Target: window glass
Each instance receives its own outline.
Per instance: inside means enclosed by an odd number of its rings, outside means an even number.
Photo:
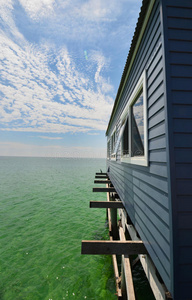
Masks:
[[[129,129],[128,131],[129,124],[128,126],[129,122],[129,118],[127,118],[126,123],[124,129],[122,140],[122,155],[124,156],[128,156],[129,154]]]
[[[116,132],[114,132],[112,136],[112,153],[114,151],[116,139]]]
[[[107,158],[111,157],[110,156],[110,141],[108,141],[107,146]]]
[[[134,104],[132,105],[131,128],[131,156],[144,156],[144,124],[143,105],[143,91],[138,97]]]

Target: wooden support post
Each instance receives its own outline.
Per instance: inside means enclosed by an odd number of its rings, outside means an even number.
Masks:
[[[113,263],[114,271],[115,276],[116,288],[118,299],[122,299],[122,292],[120,287],[121,283],[121,280],[119,276],[119,272],[118,268],[117,259],[116,255],[112,255],[112,259]]]
[[[108,220],[108,210],[110,209],[106,209],[106,220]]]
[[[114,270],[116,286],[117,295],[118,299],[122,299],[122,292],[120,287],[121,285],[121,280],[119,274],[118,266],[117,262],[117,258],[115,254],[113,254],[112,257]],[[107,211],[108,217],[109,229],[110,237],[110,241],[113,241],[113,238],[111,232],[112,232],[111,215],[111,211],[108,207]],[[106,198],[108,199],[108,197]],[[106,201],[108,202],[110,201]]]
[[[122,202],[120,201],[110,201],[111,199],[110,194],[111,190],[112,189],[108,187],[111,182],[108,178],[105,180],[95,180],[94,183],[100,183],[98,184],[104,183],[106,184],[107,198],[107,202],[105,201],[90,201],[90,207],[105,208],[107,208],[106,211],[109,227],[110,241],[113,242],[113,239],[115,235],[116,235],[115,230],[117,231],[117,208],[122,208],[124,207]],[[112,254],[112,258],[114,270],[116,286],[116,289],[118,300],[122,299],[121,283],[121,279],[119,275],[119,272],[118,267],[116,254]],[[84,242],[86,242],[87,241],[82,241],[82,254],[86,254]],[[97,174],[99,178],[101,176],[102,179],[104,179],[103,176]],[[97,189],[93,190],[96,191],[96,190]]]
[[[165,287],[159,280],[156,273],[156,269],[152,261],[148,255],[139,255],[140,261],[147,278],[148,278],[148,280],[152,290],[155,297],[155,299],[162,300],[167,300],[166,297],[166,289]],[[133,225],[126,224],[126,227],[128,231],[131,238],[135,240],[139,240],[138,236],[137,238],[137,233]]]
[[[120,201],[90,201],[90,208],[113,208],[117,209],[118,208],[122,208],[124,207],[122,202]]]
[[[147,252],[145,247],[142,241],[122,241],[116,240],[118,241],[100,240],[83,240],[82,243],[82,254],[101,255],[101,254],[110,255],[114,254],[119,255],[125,254],[129,255],[142,254],[146,254]]]
[[[132,273],[131,269],[130,260],[128,255],[123,255],[122,258],[122,262],[124,266],[125,281],[127,294],[127,299],[130,300],[135,300],[135,295],[133,281],[132,277]]]
[[[105,187],[101,188],[103,187],[99,187],[97,188],[93,188],[93,192],[115,192],[116,191],[114,187]]]
[[[109,223],[109,216],[111,219],[110,209],[108,209],[110,208],[106,209],[106,220],[107,218]],[[107,193],[107,202],[109,202],[110,198],[110,193]],[[110,185],[106,184],[106,188],[107,187]],[[110,233],[110,232],[109,231],[109,233]]]
[[[112,228],[112,232],[113,238],[114,240],[118,240],[118,234],[117,219],[117,209],[115,208],[111,208],[111,214]],[[110,204],[112,201],[109,201]]]
[[[122,283],[122,288],[124,291],[126,286],[127,298],[129,300],[135,300],[135,295],[133,282],[132,275],[130,260],[128,255],[126,254],[127,255],[122,255],[122,271],[124,278],[123,282]],[[125,235],[122,227],[119,227],[119,234],[121,241],[126,241]]]
[[[110,238],[112,235],[112,229],[111,216],[111,211],[108,207],[107,212],[108,218],[109,232]]]
[[[123,300],[127,300],[127,296],[126,287],[125,279],[124,266],[123,262],[121,262],[121,288],[122,298]]]

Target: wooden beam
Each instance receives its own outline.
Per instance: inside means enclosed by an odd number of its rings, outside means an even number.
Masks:
[[[107,175],[107,173],[99,172],[101,173],[96,173],[96,175]]]
[[[115,188],[113,187],[96,187],[98,188],[93,188],[93,192],[116,192]]]
[[[147,252],[143,242],[139,241],[114,241],[104,240],[106,241],[100,240],[86,240],[88,241],[83,240],[82,242],[82,246],[81,253],[83,254],[102,255],[100,254],[109,255],[115,254],[117,255],[121,255],[125,254],[129,255],[142,254],[146,254]]]
[[[112,182],[109,180],[94,180],[94,183],[97,184],[109,184]]]
[[[124,208],[123,203],[120,201],[90,201],[90,208]]]
[[[96,175],[95,178],[100,179],[98,178],[103,179],[108,179],[108,176],[102,175]]]

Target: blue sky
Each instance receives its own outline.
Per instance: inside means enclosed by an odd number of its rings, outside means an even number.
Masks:
[[[105,133],[126,60],[140,10],[142,0],[0,0],[0,155],[72,157],[106,157],[106,142]]]

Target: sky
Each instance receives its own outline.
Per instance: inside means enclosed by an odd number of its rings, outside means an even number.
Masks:
[[[92,157],[97,158],[106,157],[106,139],[105,134],[132,39],[139,14],[142,0],[0,0],[0,156],[34,156],[57,157]]]

